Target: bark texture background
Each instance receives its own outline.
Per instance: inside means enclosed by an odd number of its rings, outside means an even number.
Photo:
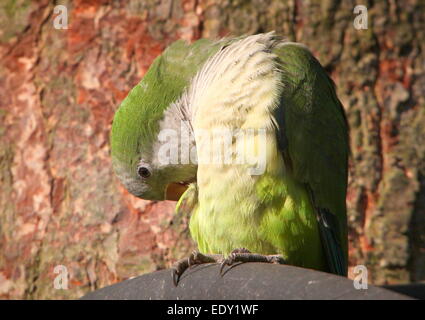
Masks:
[[[350,233],[350,265],[364,264],[368,267],[370,280],[375,284],[425,281],[425,8],[422,0],[390,1],[361,1],[368,7],[368,30],[356,30],[353,26],[355,1],[347,0],[306,1],[238,0],[124,0],[54,1],[2,0],[0,8],[0,298],[77,298],[86,292],[130,277],[170,266],[172,262],[190,252],[194,245],[187,235],[186,219],[172,223],[174,202],[152,202],[135,199],[124,190],[112,173],[109,152],[109,133],[114,112],[129,90],[138,83],[154,58],[170,43],[181,37],[190,41],[202,37],[248,34],[272,30],[309,46],[335,80],[339,95],[346,109],[351,129],[352,154],[348,198]],[[54,6],[62,3],[68,8],[69,27],[66,31],[53,28]],[[56,265],[65,265],[69,273],[69,290],[56,290],[53,285]]]

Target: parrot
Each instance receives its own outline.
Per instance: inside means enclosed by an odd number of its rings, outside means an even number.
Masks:
[[[172,270],[175,284],[186,269],[196,264],[218,262],[223,266],[238,262],[257,262],[280,263],[347,276],[348,264],[348,244],[346,204],[349,152],[349,130],[344,108],[336,93],[336,86],[320,63],[305,45],[287,40],[273,32],[218,39],[200,39],[190,44],[182,40],[174,42],[156,58],[138,85],[131,90],[114,115],[111,132],[111,154],[113,170],[126,189],[136,197],[149,200],[177,200],[176,211],[190,214],[189,231],[198,248],[190,256],[177,262]],[[219,143],[210,142],[218,135]],[[223,160],[225,150],[228,157]]]

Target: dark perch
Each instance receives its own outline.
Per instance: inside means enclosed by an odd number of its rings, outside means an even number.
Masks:
[[[353,281],[339,276],[291,266],[260,263],[245,263],[226,270],[224,277],[219,277],[219,264],[210,264],[194,267],[184,273],[177,287],[173,285],[170,269],[147,274],[106,287],[87,294],[82,299],[90,300],[131,299],[139,300],[150,299],[209,299],[213,300],[252,299],[280,299],[284,300],[297,299],[352,299],[359,300],[382,299],[409,299],[410,297],[381,288],[369,285],[367,290],[356,290],[353,285]]]

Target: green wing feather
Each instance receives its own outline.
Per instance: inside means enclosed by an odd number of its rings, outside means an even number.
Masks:
[[[178,221],[178,224],[180,224],[184,221],[186,225],[191,215],[195,214],[195,210],[198,204],[198,191],[196,183],[191,183],[188,188],[181,196],[178,202],[177,202],[175,211],[176,213],[174,221]]]
[[[341,275],[347,275],[347,242],[346,195],[349,147],[348,136],[348,128],[343,107],[336,95],[334,83],[320,64],[304,46],[293,43],[286,43],[280,47],[274,49],[282,74],[282,92],[280,104],[276,111],[275,117],[278,129],[278,140],[283,153],[285,163],[290,168],[294,178],[304,184],[310,196],[317,218],[323,246],[330,272]]]

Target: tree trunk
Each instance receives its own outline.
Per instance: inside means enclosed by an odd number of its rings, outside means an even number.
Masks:
[[[345,107],[351,130],[351,159],[348,197],[350,241],[350,267],[361,264],[368,268],[370,281],[375,284],[425,281],[425,1],[364,1],[368,11],[368,30],[358,30],[353,26],[355,1],[345,0],[310,1],[230,0],[74,1],[53,1],[4,0],[0,7],[0,298],[76,298],[88,291],[137,275],[166,267],[195,248],[187,232],[187,217],[173,218],[174,202],[152,202],[137,199],[128,194],[113,175],[109,152],[109,134],[114,112],[129,90],[138,83],[155,57],[170,43],[180,38],[190,41],[203,37],[249,34],[274,30],[291,40],[307,44],[336,82],[338,93]],[[66,6],[69,18],[68,29],[54,29],[56,15],[53,10],[58,3]],[[58,289],[58,265],[66,266],[69,283],[62,282]]]

